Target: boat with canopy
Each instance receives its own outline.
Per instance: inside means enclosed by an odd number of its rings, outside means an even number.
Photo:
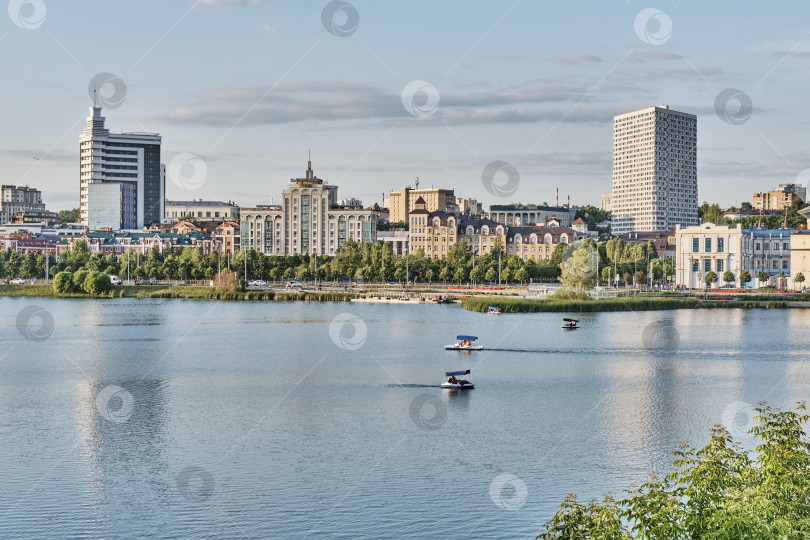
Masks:
[[[455,390],[465,390],[474,389],[474,385],[465,379],[460,379],[456,377],[462,377],[470,374],[470,370],[458,371],[446,372],[447,380],[440,384],[441,388]]]
[[[454,344],[445,346],[445,350],[482,350],[484,346],[472,344],[478,339],[476,336],[466,335],[458,335],[456,339],[459,340]]]

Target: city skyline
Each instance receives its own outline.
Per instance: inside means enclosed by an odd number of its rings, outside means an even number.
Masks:
[[[167,199],[231,199],[243,206],[261,204],[278,195],[287,178],[296,177],[309,147],[322,177],[368,205],[419,177],[423,186],[443,187],[490,204],[554,202],[556,187],[575,204],[599,204],[599,195],[610,191],[612,160],[612,119],[616,115],[664,103],[698,117],[698,199],[732,206],[780,183],[808,183],[803,171],[810,167],[810,157],[801,145],[799,130],[809,117],[798,105],[807,83],[801,69],[810,56],[801,21],[810,9],[804,6],[753,6],[737,11],[670,1],[649,12],[646,4],[595,5],[584,11],[578,7],[488,3],[472,11],[466,3],[387,5],[364,2],[349,3],[204,0],[193,2],[149,2],[143,6],[109,6],[96,1],[69,7],[46,2],[23,3],[17,18],[1,18],[0,47],[5,50],[9,80],[25,82],[3,87],[10,129],[0,138],[0,162],[7,174],[2,183],[35,186],[51,210],[79,207],[77,137],[92,99],[90,89],[99,86],[102,105],[113,131],[157,132],[163,137],[164,163],[186,163],[197,183],[167,181]],[[521,180],[513,190],[488,190],[480,176],[493,160],[513,165]],[[105,23],[127,19],[126,29]]]

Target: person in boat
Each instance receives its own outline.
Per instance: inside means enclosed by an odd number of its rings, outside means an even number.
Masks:
[[[448,380],[448,383],[454,384],[458,384],[458,381],[455,376],[450,376]]]
[[[463,340],[461,344],[464,347],[469,347],[470,345],[470,341],[468,340]]]

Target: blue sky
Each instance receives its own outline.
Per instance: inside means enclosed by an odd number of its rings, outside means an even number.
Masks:
[[[121,106],[103,110],[112,131],[154,131],[163,135],[163,162],[188,153],[199,156],[205,177],[194,183],[166,180],[169,199],[216,198],[251,206],[277,198],[289,178],[303,175],[310,147],[316,175],[338,185],[340,197],[359,197],[368,205],[419,177],[423,186],[455,187],[457,195],[476,197],[487,205],[514,202],[554,203],[555,187],[575,204],[599,204],[600,194],[610,191],[612,160],[612,116],[660,103],[698,115],[698,175],[700,199],[731,206],[780,183],[810,181],[807,143],[810,48],[810,5],[800,2],[662,2],[610,1],[590,2],[350,1],[333,19],[339,29],[355,13],[359,24],[345,36],[332,35],[322,21],[326,0],[179,0],[99,1],[10,0],[8,17],[0,12],[0,58],[4,82],[0,90],[4,124],[0,139],[1,183],[37,186],[50,210],[78,207],[78,140],[89,107],[88,84],[99,73],[113,73],[127,85]],[[480,177],[485,166],[496,159],[512,164],[521,176],[517,191],[503,198],[488,193]],[[728,104],[731,123],[717,114],[716,97],[728,88],[738,89],[751,103],[750,116],[734,98]],[[416,115],[406,110],[401,93],[414,80],[431,85],[415,95]],[[197,173],[192,164],[179,169],[188,177]],[[111,99],[112,87],[105,85],[101,94]]]

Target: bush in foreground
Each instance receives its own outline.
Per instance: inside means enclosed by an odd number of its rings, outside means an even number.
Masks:
[[[545,531],[536,538],[544,540],[585,539],[623,540],[638,539],[803,539],[810,538],[810,447],[803,426],[809,420],[804,403],[798,405],[797,412],[773,409],[761,402],[756,410],[756,426],[749,431],[761,441],[753,457],[741,451],[725,428],[716,426],[706,447],[697,451],[686,444],[673,453],[678,470],[662,479],[654,476],[646,484],[629,489],[627,498],[616,500],[609,494],[602,502],[592,501],[583,506],[572,493],[565,499],[556,515],[544,525]]]

